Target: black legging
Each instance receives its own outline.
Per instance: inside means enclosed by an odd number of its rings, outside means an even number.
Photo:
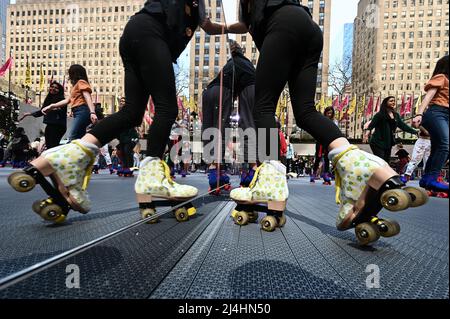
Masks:
[[[126,105],[121,111],[101,121],[90,133],[98,139],[101,145],[107,144],[121,132],[141,125],[150,94],[155,104],[155,110],[156,114],[148,135],[147,156],[163,158],[163,157],[172,126],[178,114],[174,74],[171,55],[166,39],[168,38],[168,30],[166,26],[150,15],[144,13],[133,16],[126,26],[120,42],[120,52],[125,70],[125,85]]]
[[[315,96],[316,92],[318,67],[323,47],[323,37],[321,29],[311,18],[303,8],[295,6],[283,6],[274,13],[268,20],[265,38],[260,53],[260,57],[256,73],[256,105],[254,111],[254,115],[256,127],[266,129],[269,137],[269,129],[277,127],[275,119],[276,108],[282,91],[288,81],[294,113],[298,126],[310,133],[320,144],[327,148],[335,140],[344,136],[333,122],[318,112],[315,107]],[[268,150],[270,139],[268,137],[266,150]],[[278,152],[271,152],[273,156],[278,156]]]
[[[122,167],[125,168],[130,168],[133,166],[134,162],[134,147],[137,145],[134,143],[124,143],[119,145],[119,147],[121,155]]]
[[[386,149],[379,147],[373,144],[370,144],[371,149],[373,154],[381,158],[387,162],[389,164],[390,162],[392,150],[392,148]]]
[[[203,136],[206,130],[213,128],[218,128],[220,97],[220,86],[214,86],[204,91],[202,99],[202,109],[203,113],[202,130],[202,139],[205,146],[214,140],[209,136]],[[221,163],[224,164],[226,145],[226,128],[230,128],[230,118],[232,113],[233,105],[231,90],[227,88],[223,88],[222,111],[222,119],[221,123],[222,135],[222,144]],[[212,156],[215,154],[209,154],[208,158],[204,158],[210,162],[215,162],[218,160]],[[214,145],[214,151],[218,146]]]
[[[46,127],[45,132],[45,140],[46,148],[47,150],[56,147],[60,145],[61,140],[65,134],[67,129],[65,126],[48,124]]]
[[[313,169],[313,174],[316,174],[320,165],[320,163],[323,157],[324,159],[324,173],[330,173],[330,161],[328,155],[328,149],[317,143],[316,146],[315,161]]]

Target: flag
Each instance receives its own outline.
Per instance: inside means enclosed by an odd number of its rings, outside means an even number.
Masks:
[[[331,107],[333,104],[333,99],[332,97],[328,97],[327,101],[326,102],[325,107]]]
[[[363,107],[359,107],[358,110],[358,116],[362,116],[364,113],[366,101],[366,98],[365,93],[361,99],[361,106]]]
[[[374,112],[374,114],[378,113],[380,111],[381,105],[381,95],[380,95],[377,100],[376,106]]]
[[[415,108],[415,113],[416,115],[419,111],[420,107],[422,103],[422,96],[420,93],[416,103]]]
[[[3,77],[6,73],[7,71],[12,69],[14,64],[14,60],[11,56],[7,61],[0,69],[0,77]]]
[[[39,87],[39,91],[40,93],[44,91],[45,87],[44,88],[45,84],[44,71],[43,72],[42,63],[40,66],[40,74]]]
[[[316,108],[317,110],[318,111],[322,113],[324,110],[326,105],[325,104],[325,99],[324,95],[322,95],[321,100],[316,104]]]
[[[357,106],[357,98],[355,94],[351,102],[350,106],[348,110],[348,115],[353,115],[351,114],[355,113]]]
[[[338,111],[341,112],[348,106],[350,102],[349,97],[347,94],[346,96],[339,106]]]
[[[367,117],[371,115],[373,111],[374,103],[374,98],[373,94],[370,98],[369,102],[366,109],[365,116]]]
[[[31,67],[29,62],[29,58],[27,55],[26,71],[26,75],[24,85],[28,88],[30,88],[32,84],[31,73]]]
[[[402,95],[401,107],[400,111],[400,115],[403,116],[405,115],[405,109],[406,105],[405,100],[405,94]]]
[[[333,103],[333,107],[335,110],[339,109],[340,105],[340,96],[338,95],[334,101]]]
[[[403,115],[407,115],[412,113],[412,109],[414,96],[413,94],[412,96],[410,96],[405,106],[405,114]]]

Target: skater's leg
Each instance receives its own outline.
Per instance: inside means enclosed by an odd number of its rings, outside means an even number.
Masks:
[[[421,186],[430,190],[434,190],[442,192],[448,192],[449,187],[448,184],[440,183],[437,180],[443,167],[448,159],[449,151],[449,112],[448,108],[437,106],[433,106],[425,113],[422,126],[430,133],[431,139],[431,154],[426,166],[425,174],[421,181]]]
[[[409,179],[411,177],[418,166],[422,160],[424,160],[426,145],[427,144],[425,139],[420,138],[416,141],[410,161],[405,172],[405,177],[406,175]]]
[[[59,146],[62,138],[65,135],[66,131],[66,127],[62,126],[54,125],[47,125],[45,131],[45,140],[46,148],[49,149]]]

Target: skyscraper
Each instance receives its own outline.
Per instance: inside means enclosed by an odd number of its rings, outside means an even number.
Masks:
[[[7,21],[7,50],[12,49],[15,60],[15,66],[12,73],[13,82],[20,85],[24,83],[26,72],[27,59],[31,67],[32,89],[39,88],[40,71],[41,65],[45,75],[46,81],[52,78],[61,82],[66,78],[66,72],[72,64],[80,64],[86,67],[91,84],[94,90],[93,98],[108,107],[109,112],[116,99],[116,95],[124,95],[124,73],[118,47],[123,30],[130,17],[143,8],[143,0],[76,0],[17,0],[15,4],[9,5]]]
[[[0,61],[2,64],[5,62],[6,52],[6,42],[7,20],[7,11],[10,0],[0,0],[0,33],[1,37],[0,56]]]
[[[353,23],[348,23],[344,25],[344,31],[343,52],[343,61],[347,66],[347,59],[349,62],[350,69],[349,71],[351,75],[352,70],[353,46]]]
[[[436,61],[449,52],[449,0],[360,0],[354,30],[353,71],[352,91],[359,96],[374,94],[383,98],[393,95],[399,98],[404,94],[417,97],[423,93],[425,83],[431,78]],[[356,133],[352,125],[352,134],[360,137],[362,132],[361,127],[362,119],[356,117]]]

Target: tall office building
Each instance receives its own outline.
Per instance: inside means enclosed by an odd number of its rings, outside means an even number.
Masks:
[[[0,34],[1,38],[0,53],[0,63],[3,64],[7,55],[6,50],[6,42],[7,20],[7,9],[10,2],[10,0],[0,0]]]
[[[424,85],[432,75],[435,64],[439,58],[449,53],[449,0],[361,0],[358,5],[358,14],[354,22],[353,80],[352,86],[353,92],[359,97],[374,94],[383,98],[392,95],[399,97],[404,94],[418,96],[423,94]],[[361,118],[353,117],[353,123],[350,134],[361,138]]]
[[[350,70],[349,71],[351,75],[352,69],[353,48],[353,23],[346,23],[344,26],[344,30],[343,51],[343,55],[342,59],[346,66],[347,64],[346,60],[350,60],[349,61]]]
[[[66,72],[72,64],[80,64],[86,67],[90,81],[94,90],[93,97],[100,102],[104,102],[110,108],[114,103],[115,97],[124,94],[124,72],[118,48],[121,34],[129,18],[143,7],[143,0],[46,0],[42,1],[34,0],[17,0],[15,4],[10,5],[8,9],[7,30],[7,52],[12,49],[15,62],[12,77],[13,83],[24,84],[26,73],[27,59],[31,68],[32,90],[37,90],[39,85],[41,65],[44,72],[46,81],[52,78],[62,82],[66,76]]]

